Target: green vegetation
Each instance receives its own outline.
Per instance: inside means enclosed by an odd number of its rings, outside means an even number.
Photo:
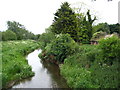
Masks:
[[[49,32],[47,33],[45,33],[41,34],[41,35],[38,40],[40,43],[41,49],[44,49],[47,45],[48,44],[52,42],[56,37],[54,34],[55,33]]]
[[[56,64],[60,64],[60,67],[61,73],[65,78],[67,81],[68,85],[72,88],[118,88],[120,84],[119,83],[119,78],[118,74],[119,72],[120,54],[120,40],[119,38],[115,36],[108,38],[100,40],[100,44],[98,45],[79,45],[73,41],[69,34],[62,34],[58,36],[56,36],[58,37],[51,42],[44,48],[42,52],[39,56],[43,60],[48,60]]]
[[[50,26],[49,31],[50,32],[46,32],[46,36],[46,37],[50,37],[47,34],[54,33],[55,38],[53,40],[45,42],[44,46],[42,48],[42,53],[38,56],[44,60],[48,60],[60,66],[61,73],[65,78],[66,79],[69,86],[69,87],[74,88],[116,88],[120,87],[120,75],[118,75],[120,70],[119,71],[120,59],[120,38],[116,35],[117,36],[107,35],[109,34],[117,33],[119,36],[119,24],[116,24],[115,28],[114,25],[109,25],[106,23],[101,23],[95,26],[93,26],[93,22],[96,20],[96,16],[92,19],[91,13],[90,15],[90,10],[87,11],[86,15],[82,13],[76,13],[71,9],[69,4],[66,2],[62,4],[60,9],[55,13],[54,21],[52,25]],[[92,39],[95,40],[99,39],[99,44],[97,45],[88,45]],[[106,35],[110,36],[112,37],[109,37],[105,38]],[[47,40],[44,36],[43,40]]]
[[[45,48],[42,53],[41,55],[40,53],[40,57],[43,59],[47,60],[51,60],[53,62],[59,63],[63,63],[65,58],[69,55],[71,55],[76,51],[76,47],[77,45],[73,39],[71,38],[69,34],[62,34],[58,36],[57,37],[57,38],[45,47]]]
[[[86,45],[80,46],[79,52],[65,59],[65,62],[62,66],[61,64],[61,74],[66,78],[67,82],[71,88],[118,88],[120,84],[119,82],[120,78],[119,73],[120,57],[120,39],[119,39],[116,37],[112,37],[110,38],[104,39],[100,41],[100,44],[96,46]]]
[[[8,28],[6,31],[0,32],[0,41],[4,41],[15,40],[25,40],[29,39],[36,40],[39,38],[39,34],[37,35],[35,35],[27,30],[26,30],[24,26],[18,22],[12,21],[14,22],[9,21],[7,22]]]
[[[89,43],[91,38],[92,38],[93,31],[92,26],[93,22],[97,19],[96,18],[95,16],[93,20],[92,17],[90,13],[90,10],[87,11],[86,15],[83,15],[83,13],[75,13],[68,2],[64,2],[63,4],[62,2],[61,8],[56,11],[58,12],[56,12],[54,17],[54,21],[52,25],[52,30],[50,30],[56,34],[70,34],[71,38],[75,40],[74,41],[82,43]]]
[[[2,49],[0,48],[1,53],[0,55],[2,58],[2,75],[0,72],[0,76],[2,76],[2,84],[3,88],[9,87],[10,83],[16,82],[17,81],[34,75],[35,74],[31,71],[31,67],[28,64],[25,58],[25,54],[26,55],[30,52],[39,47],[42,49],[42,53],[40,53],[39,57],[43,60],[47,60],[60,66],[61,73],[67,81],[69,87],[74,88],[116,88],[120,87],[120,74],[119,76],[120,70],[120,37],[119,39],[120,33],[120,24],[114,24],[100,23],[97,25],[93,25],[94,21],[98,19],[90,13],[90,10],[88,10],[84,13],[80,12],[76,12],[71,8],[69,3],[68,2],[64,2],[54,15],[54,20],[52,24],[49,28],[47,28],[45,33],[41,34],[35,35],[27,30],[26,29],[23,25],[17,22],[13,21],[9,21],[7,22],[8,28],[5,32],[0,32],[0,41],[4,41],[5,42],[0,42],[1,45],[2,43]],[[97,45],[88,45],[91,41],[92,40],[97,42],[99,38],[99,44]],[[114,34],[112,33],[116,33],[116,36],[108,37],[110,38],[105,38],[105,36],[109,34]],[[33,40],[37,40],[38,41],[31,41]],[[28,40],[28,39],[32,39],[32,40]],[[18,40],[22,40],[20,41],[16,41]],[[27,40],[25,41],[21,41],[23,40]]]
[[[109,25],[110,29],[110,33],[114,33],[114,32],[119,34],[120,37],[120,24],[118,23],[116,24],[111,24]]]
[[[6,32],[2,32],[2,39],[3,41],[12,40],[17,40],[17,36],[16,35],[13,31],[9,30],[4,31]]]
[[[52,31],[57,34],[61,34],[59,33],[66,34],[66,33],[70,34],[70,35],[76,42],[77,38],[77,33],[76,28],[77,30],[77,24],[76,19],[77,21],[75,14],[75,13],[70,6],[68,2],[64,2],[61,6],[61,8],[57,10],[57,12],[53,15],[55,15],[54,20],[54,22],[52,26],[53,27]]]
[[[108,24],[106,23],[99,23],[98,25],[94,26],[93,30],[94,28],[94,32],[101,32],[99,31],[106,32],[108,35],[110,32],[110,28]]]
[[[28,64],[26,58],[25,60],[25,55],[26,55],[40,46],[39,45],[37,42],[30,40],[26,40],[28,41],[12,41],[0,42],[1,45],[2,43],[2,48],[1,47],[0,49],[2,49],[2,86],[4,88],[9,87],[10,83],[23,79],[29,77],[33,76],[35,74],[31,71],[31,67]]]
[[[96,32],[103,31],[101,32],[106,32],[108,34],[117,33],[120,37],[120,24],[119,23],[115,24],[111,24],[103,23],[99,23],[98,25],[94,26],[93,27],[94,34]]]

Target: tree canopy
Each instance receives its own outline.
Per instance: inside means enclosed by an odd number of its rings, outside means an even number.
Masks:
[[[26,30],[25,26],[21,24],[18,22],[12,21],[8,21],[7,23],[8,27],[8,31],[9,30],[13,31],[16,35],[17,36],[17,40],[28,39],[34,39],[34,34],[30,32],[27,30]]]
[[[76,17],[75,13],[70,6],[71,5],[67,2],[63,2],[65,3],[62,3],[61,8],[57,10],[57,12],[53,15],[55,15],[53,25],[52,23],[53,29],[52,31],[57,34],[61,34],[59,33],[66,34],[66,33],[70,34],[70,35],[76,42],[77,30],[76,32],[77,26]]]
[[[12,40],[16,40],[17,38],[16,34],[12,31],[11,30],[7,30],[4,32],[2,32],[2,39],[3,41]]]

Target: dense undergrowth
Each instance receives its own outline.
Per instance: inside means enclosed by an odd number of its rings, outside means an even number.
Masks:
[[[65,78],[67,81],[68,85],[72,88],[119,88],[120,86],[120,82],[119,84],[120,78],[119,74],[120,68],[119,70],[120,60],[120,40],[119,38],[114,36],[110,38],[102,39],[99,43],[98,45],[80,45],[73,41],[69,35],[63,34],[65,35],[59,35],[58,37],[48,44],[47,44],[43,50],[43,52],[38,56],[44,60],[49,60],[55,62],[60,62],[58,63],[60,67],[61,73]],[[59,64],[62,63],[64,64]]]
[[[29,66],[25,57],[27,54],[39,47],[39,44],[36,42],[31,40],[28,40],[24,41],[12,41],[0,42],[2,45],[2,49],[1,47],[2,51],[2,87],[5,88],[11,86],[11,82],[12,83],[19,80],[29,77],[34,75],[34,71],[33,73],[32,70],[30,66]]]
[[[120,71],[119,67],[120,63],[120,41],[118,38],[114,37],[110,38],[104,39],[100,41],[99,45],[84,45],[79,47],[80,49],[80,51],[69,57],[65,59],[65,63],[62,65],[61,66],[61,74],[66,78],[68,85],[72,88],[119,88],[120,86],[120,82],[119,84],[120,78],[120,74],[119,76]]]

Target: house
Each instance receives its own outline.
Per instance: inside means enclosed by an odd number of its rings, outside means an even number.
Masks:
[[[118,34],[114,33],[113,34],[109,34],[105,35],[105,34],[101,36],[100,35],[96,37],[93,37],[90,41],[91,46],[92,45],[96,45],[99,44],[99,40],[103,39],[104,37],[104,39],[109,38],[113,36],[118,36]]]

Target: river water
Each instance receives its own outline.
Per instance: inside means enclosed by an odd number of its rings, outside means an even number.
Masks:
[[[54,64],[50,63],[44,62],[41,60],[40,59],[38,56],[38,54],[42,51],[40,50],[35,50],[35,51],[29,54],[26,58],[28,60],[28,64],[32,67],[32,71],[35,72],[35,76],[31,77],[33,78],[26,79],[17,83],[17,84],[12,87],[13,88],[69,88],[66,83],[65,79],[60,75],[60,71],[58,66]]]

